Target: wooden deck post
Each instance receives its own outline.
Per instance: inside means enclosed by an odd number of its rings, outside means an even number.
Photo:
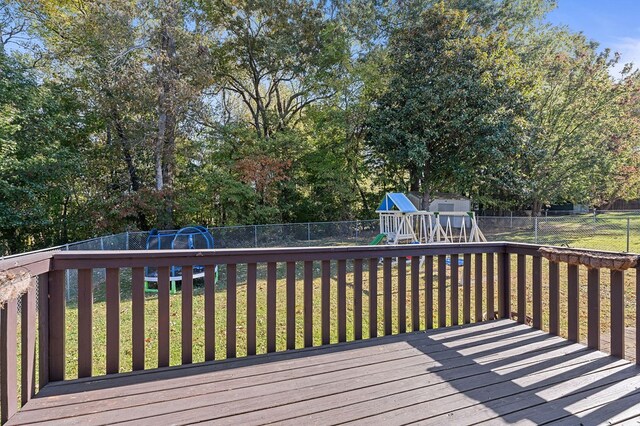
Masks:
[[[507,251],[498,255],[498,314],[499,318],[510,318],[510,297],[511,278],[510,257],[510,253]]]
[[[64,270],[54,270],[49,273],[49,381],[56,381],[64,380],[65,372],[65,361],[66,357],[65,350],[65,289]]]

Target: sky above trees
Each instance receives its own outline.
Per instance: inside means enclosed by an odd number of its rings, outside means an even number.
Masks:
[[[609,47],[621,54],[624,62],[633,62],[640,66],[640,22],[638,18],[640,14],[640,2],[636,0],[558,0],[558,7],[547,16],[548,21],[556,25],[567,25],[572,31],[583,32],[587,37],[596,41],[603,47]]]

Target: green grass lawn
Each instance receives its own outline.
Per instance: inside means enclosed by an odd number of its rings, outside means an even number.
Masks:
[[[593,215],[538,218],[538,230],[536,242],[533,218],[514,218],[513,227],[508,218],[501,218],[494,220],[480,218],[479,223],[487,238],[493,241],[509,241],[535,243],[553,245],[564,245],[575,248],[585,248],[612,251],[627,251],[627,225],[629,225],[628,232],[629,252],[640,253],[640,219],[637,215],[629,216],[608,214],[597,216],[594,221]]]

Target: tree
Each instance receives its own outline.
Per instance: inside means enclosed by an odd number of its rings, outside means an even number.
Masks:
[[[104,126],[100,139],[108,146],[114,144],[118,147],[104,152],[117,155],[121,160],[105,190],[110,191],[119,190],[121,199],[135,208],[132,212],[140,229],[148,229],[150,220],[148,211],[134,207],[145,205],[139,198],[151,196],[157,207],[151,214],[156,226],[167,228],[173,226],[173,184],[176,162],[175,154],[177,141],[180,136],[180,126],[184,121],[191,103],[199,97],[203,87],[209,83],[209,77],[202,71],[209,62],[209,54],[198,41],[197,35],[188,28],[188,11],[179,1],[139,2],[125,0],[116,2],[70,2],[54,0],[42,0],[38,2],[24,1],[23,11],[37,24],[36,29],[41,38],[51,74],[81,91],[87,102],[102,119]]]
[[[630,113],[633,106],[632,94],[637,93],[638,74],[627,66],[618,79],[613,78],[611,72],[620,59],[607,49],[598,54],[596,43],[589,42],[582,36],[555,30],[543,38],[546,48],[527,58],[528,73],[534,77],[536,81],[531,112],[531,124],[526,138],[520,142],[513,166],[520,184],[510,196],[519,198],[525,206],[530,206],[537,214],[545,204],[566,201],[592,203],[599,197],[596,189],[616,181],[615,176],[624,171],[624,161],[633,158],[633,151],[637,145],[637,124]]]
[[[411,189],[420,189],[423,194],[423,208],[427,208],[433,189],[469,192],[475,180],[490,172],[492,164],[506,158],[524,123],[523,115],[526,111],[526,100],[518,86],[522,71],[518,58],[507,46],[506,34],[495,32],[485,34],[470,25],[470,16],[466,11],[450,9],[441,2],[424,12],[417,23],[402,27],[394,31],[389,42],[389,83],[385,92],[377,101],[377,110],[370,116],[368,138],[369,146],[383,157],[386,162],[396,165],[409,174]]]
[[[13,253],[36,247],[56,245],[84,237],[87,231],[86,223],[83,219],[83,201],[77,198],[86,158],[83,153],[89,142],[89,136],[94,129],[92,116],[82,114],[83,105],[67,87],[49,83],[38,86],[36,76],[17,60],[0,53],[0,242],[0,253]]]
[[[269,138],[276,132],[295,127],[307,107],[332,96],[335,92],[331,84],[334,72],[346,53],[345,38],[339,27],[324,15],[321,3],[308,0],[271,0],[259,2],[242,0],[228,3],[208,2],[203,7],[209,27],[208,32],[216,45],[216,53],[222,55],[225,60],[218,70],[220,96],[218,99],[227,112],[238,102],[245,110],[237,117],[251,126],[259,138]]]

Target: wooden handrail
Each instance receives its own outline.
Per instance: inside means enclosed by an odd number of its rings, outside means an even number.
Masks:
[[[52,270],[120,267],[206,265],[257,262],[261,263],[295,261],[304,261],[341,260],[390,256],[395,257],[408,257],[412,256],[487,253],[504,253],[508,242],[493,242],[491,243],[455,243],[373,246],[318,247],[296,248],[211,249],[207,250],[152,250],[110,251],[79,251],[59,252],[54,255]]]

